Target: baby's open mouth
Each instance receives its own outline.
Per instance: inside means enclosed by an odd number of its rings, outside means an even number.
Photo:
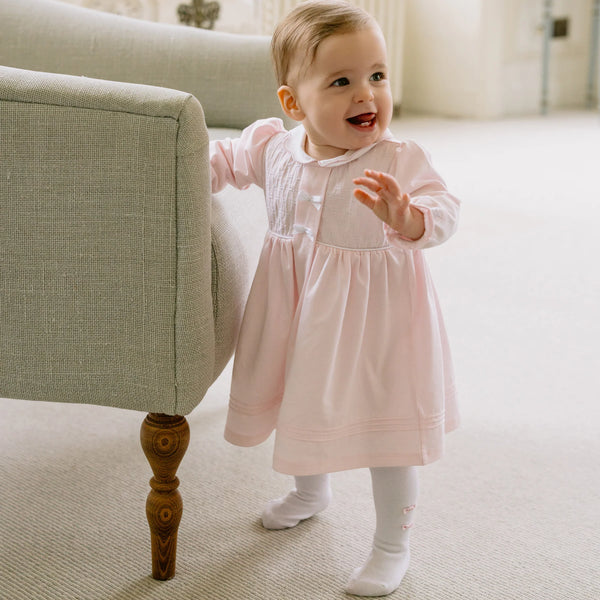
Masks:
[[[374,124],[376,117],[376,113],[364,113],[347,119],[347,121],[353,125],[361,127],[368,127]]]

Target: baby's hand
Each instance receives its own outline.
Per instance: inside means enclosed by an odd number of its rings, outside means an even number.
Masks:
[[[375,215],[404,237],[414,240],[418,239],[425,233],[424,218],[423,213],[411,205],[409,195],[401,192],[398,182],[392,175],[374,170],[365,170],[365,176],[354,179],[353,184],[363,186],[375,194],[370,193],[358,188],[354,190],[354,196],[362,203],[373,211]]]

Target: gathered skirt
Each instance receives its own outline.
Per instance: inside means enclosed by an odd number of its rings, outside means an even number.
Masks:
[[[350,250],[268,233],[248,300],[237,346],[225,436],[233,445],[250,446],[262,443],[275,430],[273,469],[292,475],[308,475],[364,467],[423,465],[442,457],[445,434],[457,427],[459,421],[450,351],[437,296],[422,252],[389,247],[372,250]]]

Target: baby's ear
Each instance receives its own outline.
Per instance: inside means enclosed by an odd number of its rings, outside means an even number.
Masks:
[[[296,121],[301,121],[306,117],[298,104],[295,91],[290,86],[284,85],[279,88],[277,92],[278,97],[283,111],[287,116]]]

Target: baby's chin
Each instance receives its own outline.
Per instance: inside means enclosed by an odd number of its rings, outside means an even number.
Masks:
[[[362,140],[358,140],[354,143],[349,146],[348,150],[357,150],[374,145],[383,139],[386,129],[371,132],[373,135],[364,135]]]

